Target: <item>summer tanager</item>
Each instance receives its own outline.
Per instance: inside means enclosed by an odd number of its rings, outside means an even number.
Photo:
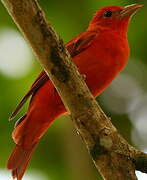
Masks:
[[[95,15],[92,19],[86,31],[80,34],[73,39],[68,43],[67,43],[66,47],[72,57],[74,62],[77,66],[81,74],[85,75],[85,80],[91,92],[95,97],[99,95],[103,90],[107,88],[112,81],[125,66],[127,62],[129,55],[129,47],[127,37],[128,23],[129,25],[130,17],[143,5],[136,4],[124,7],[120,6],[112,6],[103,8],[97,11]],[[62,114],[66,113],[66,110],[54,86],[44,71],[43,71],[36,80],[31,87],[29,91],[25,96],[12,114],[11,119],[14,118],[17,113],[22,106],[30,96],[32,96],[27,113],[17,122],[14,130],[12,136],[16,144],[16,145],[8,161],[7,167],[12,171],[12,176],[18,180],[21,180],[23,176],[27,166],[32,154],[41,138],[49,128],[51,124],[56,118]]]

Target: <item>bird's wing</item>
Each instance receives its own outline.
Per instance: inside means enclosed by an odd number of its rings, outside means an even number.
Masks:
[[[71,56],[72,57],[73,57],[80,53],[89,47],[95,38],[98,34],[98,31],[87,31],[85,32],[84,32],[79,35],[70,41],[68,43],[66,46],[67,49]]]
[[[66,47],[69,52],[71,56],[72,57],[73,57],[85,50],[85,49],[89,47],[89,46],[92,42],[95,37],[97,36],[98,32],[96,31],[87,31],[82,33],[67,43]],[[10,120],[12,120],[17,114],[22,107],[28,99],[30,96],[34,96],[34,95],[37,91],[43,84],[49,80],[49,78],[45,72],[46,71],[42,71],[38,77],[32,85],[30,89],[22,99],[18,105],[17,105],[15,109],[12,113],[9,119]]]
[[[42,71],[35,81],[32,85],[30,89],[25,95],[20,102],[16,107],[15,110],[14,110],[9,118],[9,120],[12,120],[14,117],[15,119],[15,117],[19,111],[28,99],[28,98],[34,94],[35,94],[36,91],[49,79],[46,73],[44,72],[46,71]]]

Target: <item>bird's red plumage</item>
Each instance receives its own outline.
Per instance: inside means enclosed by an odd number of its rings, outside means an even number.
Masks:
[[[123,7],[112,6],[101,9],[97,12],[95,16],[90,23],[88,29],[69,42],[66,46],[72,57],[74,62],[77,66],[81,74],[84,74],[86,78],[85,80],[90,90],[94,96],[98,96],[112,81],[124,67],[127,62],[129,54],[129,48],[127,38],[127,32],[129,20],[130,16],[118,19],[117,14],[123,10]],[[24,173],[27,165],[35,148],[38,143],[40,139],[48,129],[53,121],[59,116],[64,113],[66,113],[66,110],[52,83],[43,71],[32,86],[29,92],[22,101],[13,114],[14,117],[15,115],[30,95],[33,95],[27,112],[25,117],[19,122],[14,130],[12,135],[16,145],[8,161],[8,167],[12,172],[13,177],[21,180]],[[111,11],[115,14],[110,18],[103,17],[106,11]]]

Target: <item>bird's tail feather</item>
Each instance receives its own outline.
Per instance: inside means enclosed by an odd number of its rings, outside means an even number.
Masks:
[[[36,147],[38,143],[34,144],[31,148],[25,150],[21,145],[16,145],[12,153],[11,154],[7,164],[7,168],[12,171],[12,175],[14,179],[16,178],[17,180],[21,180],[25,172],[27,166],[31,158],[32,154]]]

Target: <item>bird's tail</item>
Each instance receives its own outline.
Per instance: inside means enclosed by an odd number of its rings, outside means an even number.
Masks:
[[[12,175],[13,179],[21,180],[25,172],[27,166],[31,158],[32,154],[36,147],[38,143],[35,144],[30,148],[26,150],[22,148],[24,147],[20,145],[16,145],[12,153],[11,154],[7,164],[7,168],[12,171]]]

